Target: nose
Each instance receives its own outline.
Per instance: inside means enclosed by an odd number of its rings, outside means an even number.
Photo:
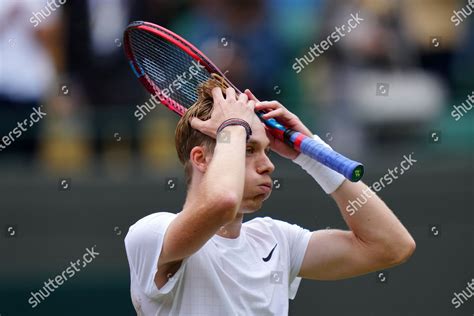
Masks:
[[[264,156],[258,168],[257,167],[257,171],[260,175],[261,174],[267,173],[270,174],[274,171],[275,167],[274,165],[266,154],[262,155]]]

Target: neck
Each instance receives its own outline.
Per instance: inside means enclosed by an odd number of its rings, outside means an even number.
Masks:
[[[230,222],[220,228],[216,234],[222,237],[226,238],[230,238],[234,239],[239,237],[243,219],[243,213],[238,213],[234,219]]]

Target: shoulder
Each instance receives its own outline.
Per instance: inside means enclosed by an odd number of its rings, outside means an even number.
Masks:
[[[167,212],[158,212],[146,216],[138,220],[137,222],[130,226],[130,230],[133,230],[145,227],[153,228],[154,227],[160,226],[164,223],[172,221],[177,215],[178,214]]]
[[[133,241],[141,240],[159,235],[164,235],[168,226],[171,222],[178,214],[167,212],[158,212],[149,215],[142,218],[132,225],[130,227],[125,239],[126,244]]]

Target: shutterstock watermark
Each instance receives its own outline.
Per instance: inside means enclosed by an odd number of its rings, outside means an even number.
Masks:
[[[95,251],[95,246],[90,248],[92,249],[86,248],[86,253],[82,256],[82,260],[80,259],[70,262],[70,265],[59,274],[54,277],[53,280],[50,277],[47,282],[45,281],[43,287],[37,292],[31,292],[31,295],[28,301],[32,308],[36,307],[61,285],[70,278],[74,277],[76,273],[81,271],[81,268],[84,268],[96,258],[100,253]]]
[[[136,106],[137,110],[134,112],[134,116],[140,121],[149,113],[156,108],[156,106],[160,104],[160,101],[153,95],[151,95],[149,99],[143,104],[139,105]]]
[[[176,92],[182,89],[183,85],[187,84],[189,80],[191,80],[199,74],[205,67],[196,61],[191,62],[193,65],[189,67],[188,71],[183,72],[182,74],[178,75],[176,79],[165,88],[161,92],[165,98],[169,98],[171,94]],[[134,112],[134,116],[140,121],[160,103],[159,99],[158,101],[153,94],[150,99],[144,104],[136,106],[137,110]]]
[[[47,115],[47,113],[41,111],[42,105],[37,108],[33,108],[33,112],[29,115],[30,120],[26,119],[21,122],[17,122],[17,126],[11,131],[0,139],[0,152],[10,145],[23,135],[23,132],[25,132],[31,127],[40,121],[43,117]]]
[[[300,58],[295,58],[295,63],[291,66],[296,72],[298,74],[307,66],[315,60],[315,58],[320,57],[326,51],[336,43],[338,42],[350,32],[358,27],[364,19],[359,17],[359,13],[351,14],[351,16],[347,23],[340,26],[335,26],[335,31],[328,35],[326,39],[321,41],[320,43],[314,43],[309,49],[307,53]],[[346,25],[348,27],[346,30]]]
[[[451,302],[457,310],[457,308],[458,308],[474,295],[474,278],[469,282],[467,282],[466,291],[464,290],[463,289],[461,293],[458,293],[454,292],[454,296]],[[467,291],[468,292],[470,293],[468,295]]]
[[[464,102],[462,102],[460,106],[453,105],[454,110],[451,112],[451,116],[457,121],[460,119],[471,110],[474,106],[474,91],[471,91],[473,92],[469,95],[468,95]]]
[[[370,186],[363,190],[359,197],[356,198],[356,200],[349,200],[346,210],[350,216],[354,215],[362,206],[366,204],[371,197],[375,194],[372,190],[378,192],[387,186],[393,183],[393,181],[397,179],[412,167],[417,161],[411,157],[415,153],[412,153],[408,155],[403,155],[403,159],[404,158],[400,164],[400,170],[398,166],[393,169],[387,169],[387,173],[383,176],[377,181]]]
[[[451,18],[451,22],[453,22],[454,23],[456,27],[466,20],[473,12],[474,8],[474,0],[468,0],[468,4],[459,11],[454,10],[453,13],[454,13]]]
[[[46,5],[40,11],[36,12],[32,12],[32,17],[28,20],[36,27],[43,21],[47,19],[53,12],[60,8],[60,6],[65,4],[67,0],[57,0],[58,3],[56,3],[56,0],[48,0]]]

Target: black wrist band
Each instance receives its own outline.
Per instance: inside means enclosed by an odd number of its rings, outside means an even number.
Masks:
[[[225,127],[233,125],[239,125],[244,127],[246,131],[247,136],[246,137],[246,142],[248,142],[252,134],[252,130],[249,124],[244,120],[237,118],[232,118],[225,120],[218,128],[215,135],[218,135]]]

